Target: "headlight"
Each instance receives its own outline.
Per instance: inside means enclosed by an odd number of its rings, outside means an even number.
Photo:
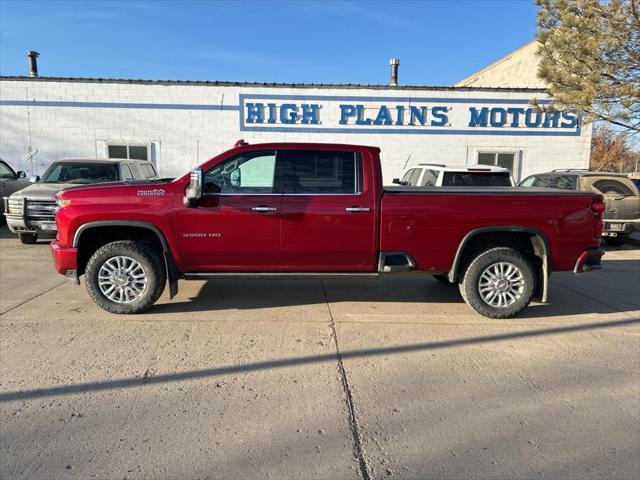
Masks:
[[[70,205],[71,203],[71,199],[59,198],[57,198],[56,201],[58,208],[64,208]]]

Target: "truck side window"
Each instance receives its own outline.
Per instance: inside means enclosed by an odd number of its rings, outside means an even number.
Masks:
[[[405,173],[401,180],[401,184],[404,185],[409,185],[409,182],[411,177],[416,169],[411,169],[406,172]]]
[[[122,165],[121,163],[122,180],[130,180],[135,178],[128,164],[123,163]]]
[[[438,175],[438,173],[432,170],[426,169],[423,176],[421,183],[421,186],[431,187],[436,186]]]
[[[231,158],[222,163],[205,173],[204,180],[204,194],[226,193],[251,194],[265,194],[274,193],[276,154],[273,150],[265,152],[247,152]]]
[[[359,154],[352,152],[330,151],[317,151],[307,150],[295,151],[287,151],[288,160],[285,175],[285,193],[308,194],[358,194],[362,189],[362,173],[361,160]]]
[[[413,173],[409,179],[408,184],[410,186],[417,186],[423,169],[417,168],[415,169],[414,169]]]

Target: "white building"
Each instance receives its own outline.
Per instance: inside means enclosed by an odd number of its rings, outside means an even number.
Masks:
[[[469,86],[441,87],[367,85],[320,85],[128,80],[31,77],[0,77],[0,157],[16,168],[40,175],[54,159],[69,157],[99,158],[129,156],[133,158],[146,157],[154,162],[162,176],[175,176],[229,148],[241,137],[251,143],[278,141],[367,144],[381,147],[385,184],[400,175],[404,169],[419,162],[450,163],[497,163],[511,168],[516,180],[533,173],[558,168],[587,168],[592,128],[582,124],[575,114],[541,113],[529,103],[534,99],[542,103],[548,100],[544,89],[491,86]],[[498,82],[509,78],[502,63]]]

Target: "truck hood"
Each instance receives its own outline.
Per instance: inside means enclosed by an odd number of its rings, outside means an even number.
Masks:
[[[71,184],[55,183],[34,183],[14,193],[9,197],[13,199],[20,198],[26,198],[30,200],[41,200],[39,201],[55,200],[55,196],[58,191],[67,187],[72,186]]]
[[[88,191],[98,189],[105,189],[107,190],[116,188],[136,186],[139,187],[143,187],[154,188],[171,183],[175,179],[156,179],[152,180],[119,181],[112,182],[98,183],[80,185],[74,184],[68,184],[58,190],[64,189],[67,192],[74,192]]]

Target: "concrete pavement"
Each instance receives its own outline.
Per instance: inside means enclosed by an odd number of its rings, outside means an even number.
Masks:
[[[22,246],[2,228],[0,235],[0,478],[321,478],[636,478],[640,473],[640,251],[625,247],[607,253],[603,271],[582,275],[554,274],[549,305],[533,305],[519,318],[506,321],[488,320],[473,313],[462,301],[456,289],[427,278],[389,278],[381,280],[180,282],[180,295],[171,302],[166,297],[146,315],[113,316],[95,307],[84,290],[53,274],[47,245]]]

